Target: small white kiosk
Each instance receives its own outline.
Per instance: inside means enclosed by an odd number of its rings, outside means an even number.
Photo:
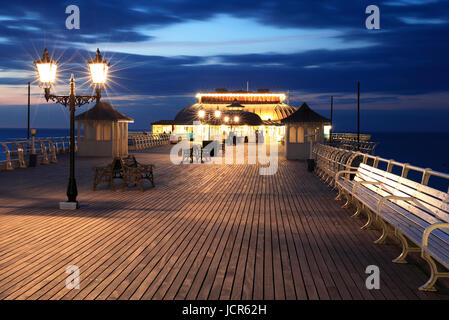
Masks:
[[[313,143],[319,143],[324,142],[324,131],[326,126],[330,126],[330,120],[320,115],[314,111],[304,102],[299,109],[289,116],[280,121],[286,125],[286,156],[288,160],[304,160],[311,159],[311,151]]]
[[[75,117],[75,119],[78,123],[78,156],[97,157],[126,157],[128,154],[128,123],[132,123],[135,121],[114,109],[110,103],[102,101],[98,101],[94,107]],[[83,137],[79,134],[83,132]]]

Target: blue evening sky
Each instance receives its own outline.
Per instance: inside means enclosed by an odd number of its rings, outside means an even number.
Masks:
[[[179,0],[141,1],[19,1],[4,2],[0,9],[0,127],[24,127],[26,123],[27,82],[32,81],[32,127],[60,128],[68,126],[68,112],[61,106],[45,102],[42,89],[38,87],[32,61],[38,59],[45,47],[61,62],[55,93],[65,93],[70,73],[75,73],[78,93],[91,93],[85,61],[92,57],[97,47],[111,63],[111,75],[104,98],[112,102],[117,109],[135,119],[134,128],[148,129],[153,121],[173,118],[179,110],[195,102],[194,96],[197,91],[211,91],[215,88],[244,89],[248,80],[250,89],[269,88],[273,91],[290,91],[291,105],[298,106],[304,101],[325,116],[329,116],[330,95],[334,95],[336,131],[354,131],[356,116],[356,83],[360,80],[362,91],[362,131],[449,131],[449,1],[428,0],[264,1],[183,1]],[[80,30],[67,30],[65,8],[72,3],[80,8]],[[366,8],[369,4],[380,7],[380,30],[365,29]]]

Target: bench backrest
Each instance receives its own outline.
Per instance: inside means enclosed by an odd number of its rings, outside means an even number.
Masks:
[[[389,172],[361,163],[354,179],[356,181],[364,180],[381,182],[383,185],[382,189],[376,185],[364,185],[368,188],[383,196],[390,195],[405,197],[414,197],[417,201],[417,203],[409,201],[393,200],[397,205],[405,209],[411,213],[430,223],[437,223],[443,221],[449,223],[449,194],[422,184]]]

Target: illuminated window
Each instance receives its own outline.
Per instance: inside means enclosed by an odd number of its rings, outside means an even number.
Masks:
[[[296,128],[292,126],[292,127],[289,128],[289,143],[297,143],[297,141]]]
[[[304,128],[300,126],[299,128],[298,126],[297,135],[297,143],[304,143]]]

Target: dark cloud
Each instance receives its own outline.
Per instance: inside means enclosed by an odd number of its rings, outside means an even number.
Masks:
[[[216,87],[243,88],[249,80],[252,88],[268,87],[274,90],[299,90],[303,92],[318,94],[328,92],[345,95],[354,91],[356,81],[361,81],[363,93],[387,94],[388,98],[376,98],[364,100],[368,108],[371,103],[395,100],[394,95],[409,95],[447,92],[449,87],[449,1],[424,1],[414,4],[401,0],[376,1],[381,11],[381,31],[370,31],[365,29],[365,8],[373,1],[232,1],[130,1],[14,1],[3,3],[0,9],[0,68],[6,70],[32,70],[32,60],[38,58],[44,46],[48,46],[65,64],[61,79],[68,78],[70,72],[78,73],[83,71],[85,60],[93,54],[75,48],[78,43],[90,44],[104,42],[138,42],[151,40],[151,31],[161,27],[191,20],[206,20],[222,13],[237,17],[255,19],[261,23],[284,28],[302,28],[335,30],[341,33],[339,37],[343,42],[363,41],[372,45],[350,49],[338,49],[332,48],[287,54],[274,53],[256,54],[222,55],[214,57],[215,64],[208,64],[208,57],[183,56],[168,57],[135,55],[106,52],[105,57],[112,61],[110,93],[120,95],[165,96],[176,95],[193,97],[194,93],[201,90],[210,90]],[[180,108],[193,101],[192,98],[159,98],[161,99],[131,101],[130,105],[153,105],[158,118],[169,118]],[[65,7],[71,4],[79,5],[81,12],[81,30],[65,30]],[[0,84],[19,84],[25,79],[9,77],[1,79]],[[406,24],[404,18],[426,21],[435,21],[440,23]],[[145,28],[149,35],[144,35],[135,30]]]

